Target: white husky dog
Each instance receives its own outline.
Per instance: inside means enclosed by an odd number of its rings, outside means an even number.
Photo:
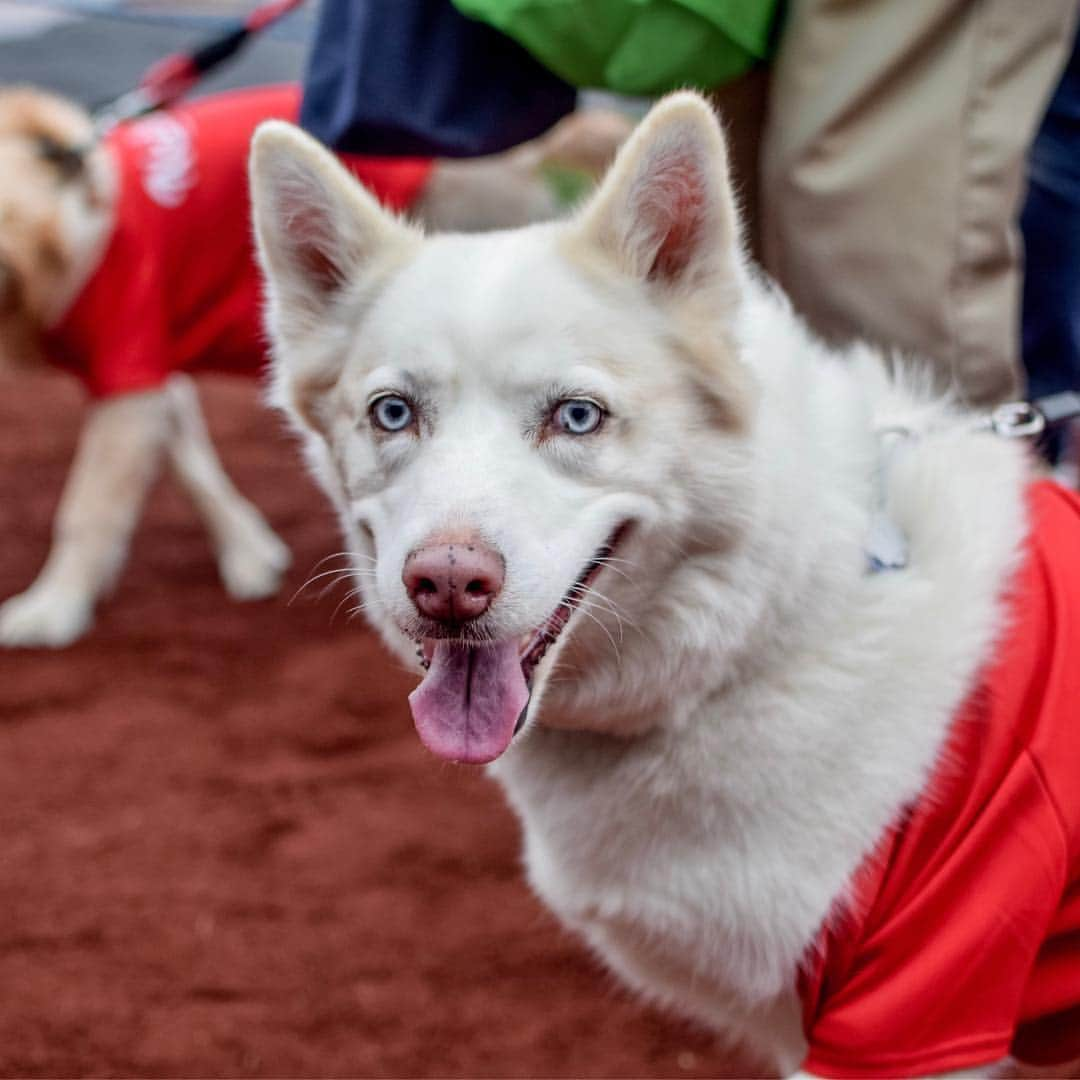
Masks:
[[[523,822],[528,873],[535,890],[634,988],[759,1049],[777,1070],[845,1068],[820,1050],[797,985],[859,866],[927,784],[949,726],[1004,623],[999,596],[1024,551],[1026,455],[1014,445],[977,430],[972,418],[889,376],[882,356],[862,345],[837,356],[811,337],[778,292],[755,277],[744,261],[720,128],[704,100],[684,92],[660,102],[627,143],[600,189],[572,221],[483,236],[424,236],[380,209],[316,144],[286,123],[265,123],[255,138],[251,177],[260,260],[268,280],[277,400],[305,435],[311,461],[341,515],[367,615],[394,651],[427,673],[409,700],[420,738],[450,761],[489,762]],[[885,1076],[977,1065],[1008,1052],[1007,1042],[946,1058],[907,1058]],[[906,569],[868,574],[876,529]],[[881,1067],[865,1054],[838,1076]]]

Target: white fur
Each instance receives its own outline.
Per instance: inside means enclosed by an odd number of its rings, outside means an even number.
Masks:
[[[307,437],[310,458],[337,507],[355,559],[368,616],[403,658],[414,661],[415,618],[400,579],[405,555],[440,528],[468,526],[505,556],[507,585],[489,615],[493,637],[521,636],[542,621],[616,523],[631,518],[633,530],[538,673],[527,729],[492,768],[523,823],[528,874],[536,892],[634,988],[737,1039],[755,1042],[784,1072],[798,1068],[805,1050],[793,991],[797,969],[859,864],[903,806],[923,789],[952,717],[1002,627],[999,600],[1025,535],[1023,451],[972,429],[972,421],[904,375],[888,377],[883,355],[861,344],[839,355],[813,339],[775,288],[755,277],[741,259],[720,131],[703,101],[685,93],[662,102],[628,143],[598,195],[574,222],[482,237],[420,238],[390,220],[307,138],[279,123],[257,134],[252,170],[257,234],[270,288],[269,325],[276,349],[276,396]],[[868,576],[863,545],[876,495],[880,428],[897,424],[916,434],[889,474],[889,512],[911,542],[908,570]],[[537,423],[552,398],[586,396],[605,402],[612,415],[595,437],[537,436]],[[376,437],[366,413],[372,395],[389,390],[413,394],[423,414],[416,432]],[[339,270],[340,284],[304,280],[312,244]],[[327,227],[302,233],[281,210],[293,198]]]

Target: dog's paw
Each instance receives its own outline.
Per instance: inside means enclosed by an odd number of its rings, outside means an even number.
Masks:
[[[263,525],[240,542],[233,542],[220,554],[219,569],[224,586],[231,597],[240,601],[264,599],[276,594],[280,586],[283,574],[291,562],[291,554],[285,544],[267,526]]]
[[[11,648],[24,647],[42,647],[61,648],[71,644],[85,633],[92,621],[92,604],[82,595],[52,587],[33,587],[0,605],[0,646]]]

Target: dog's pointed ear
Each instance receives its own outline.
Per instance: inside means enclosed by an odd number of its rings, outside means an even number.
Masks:
[[[678,92],[657,103],[621,149],[600,188],[584,208],[576,225],[581,239],[607,256],[629,275],[671,290],[689,290],[714,282],[719,277],[731,278],[739,259],[739,232],[724,140],[716,115],[703,98],[691,92]]]
[[[322,145],[293,125],[280,121],[267,121],[255,133],[250,162],[252,210],[259,258],[266,280],[270,302],[271,331],[286,341],[320,324],[330,308],[343,293],[387,257],[412,247],[416,240],[414,231],[381,208],[379,204]]]

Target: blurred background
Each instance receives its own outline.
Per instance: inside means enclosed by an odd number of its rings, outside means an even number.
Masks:
[[[133,87],[150,64],[172,51],[192,45],[258,5],[248,0],[190,0],[184,3],[167,0],[0,0],[0,79],[5,83],[28,82],[55,90],[91,106]],[[301,75],[318,4],[310,3],[264,32],[257,42],[231,62],[209,75],[197,88],[198,94],[268,81],[297,80]]]

